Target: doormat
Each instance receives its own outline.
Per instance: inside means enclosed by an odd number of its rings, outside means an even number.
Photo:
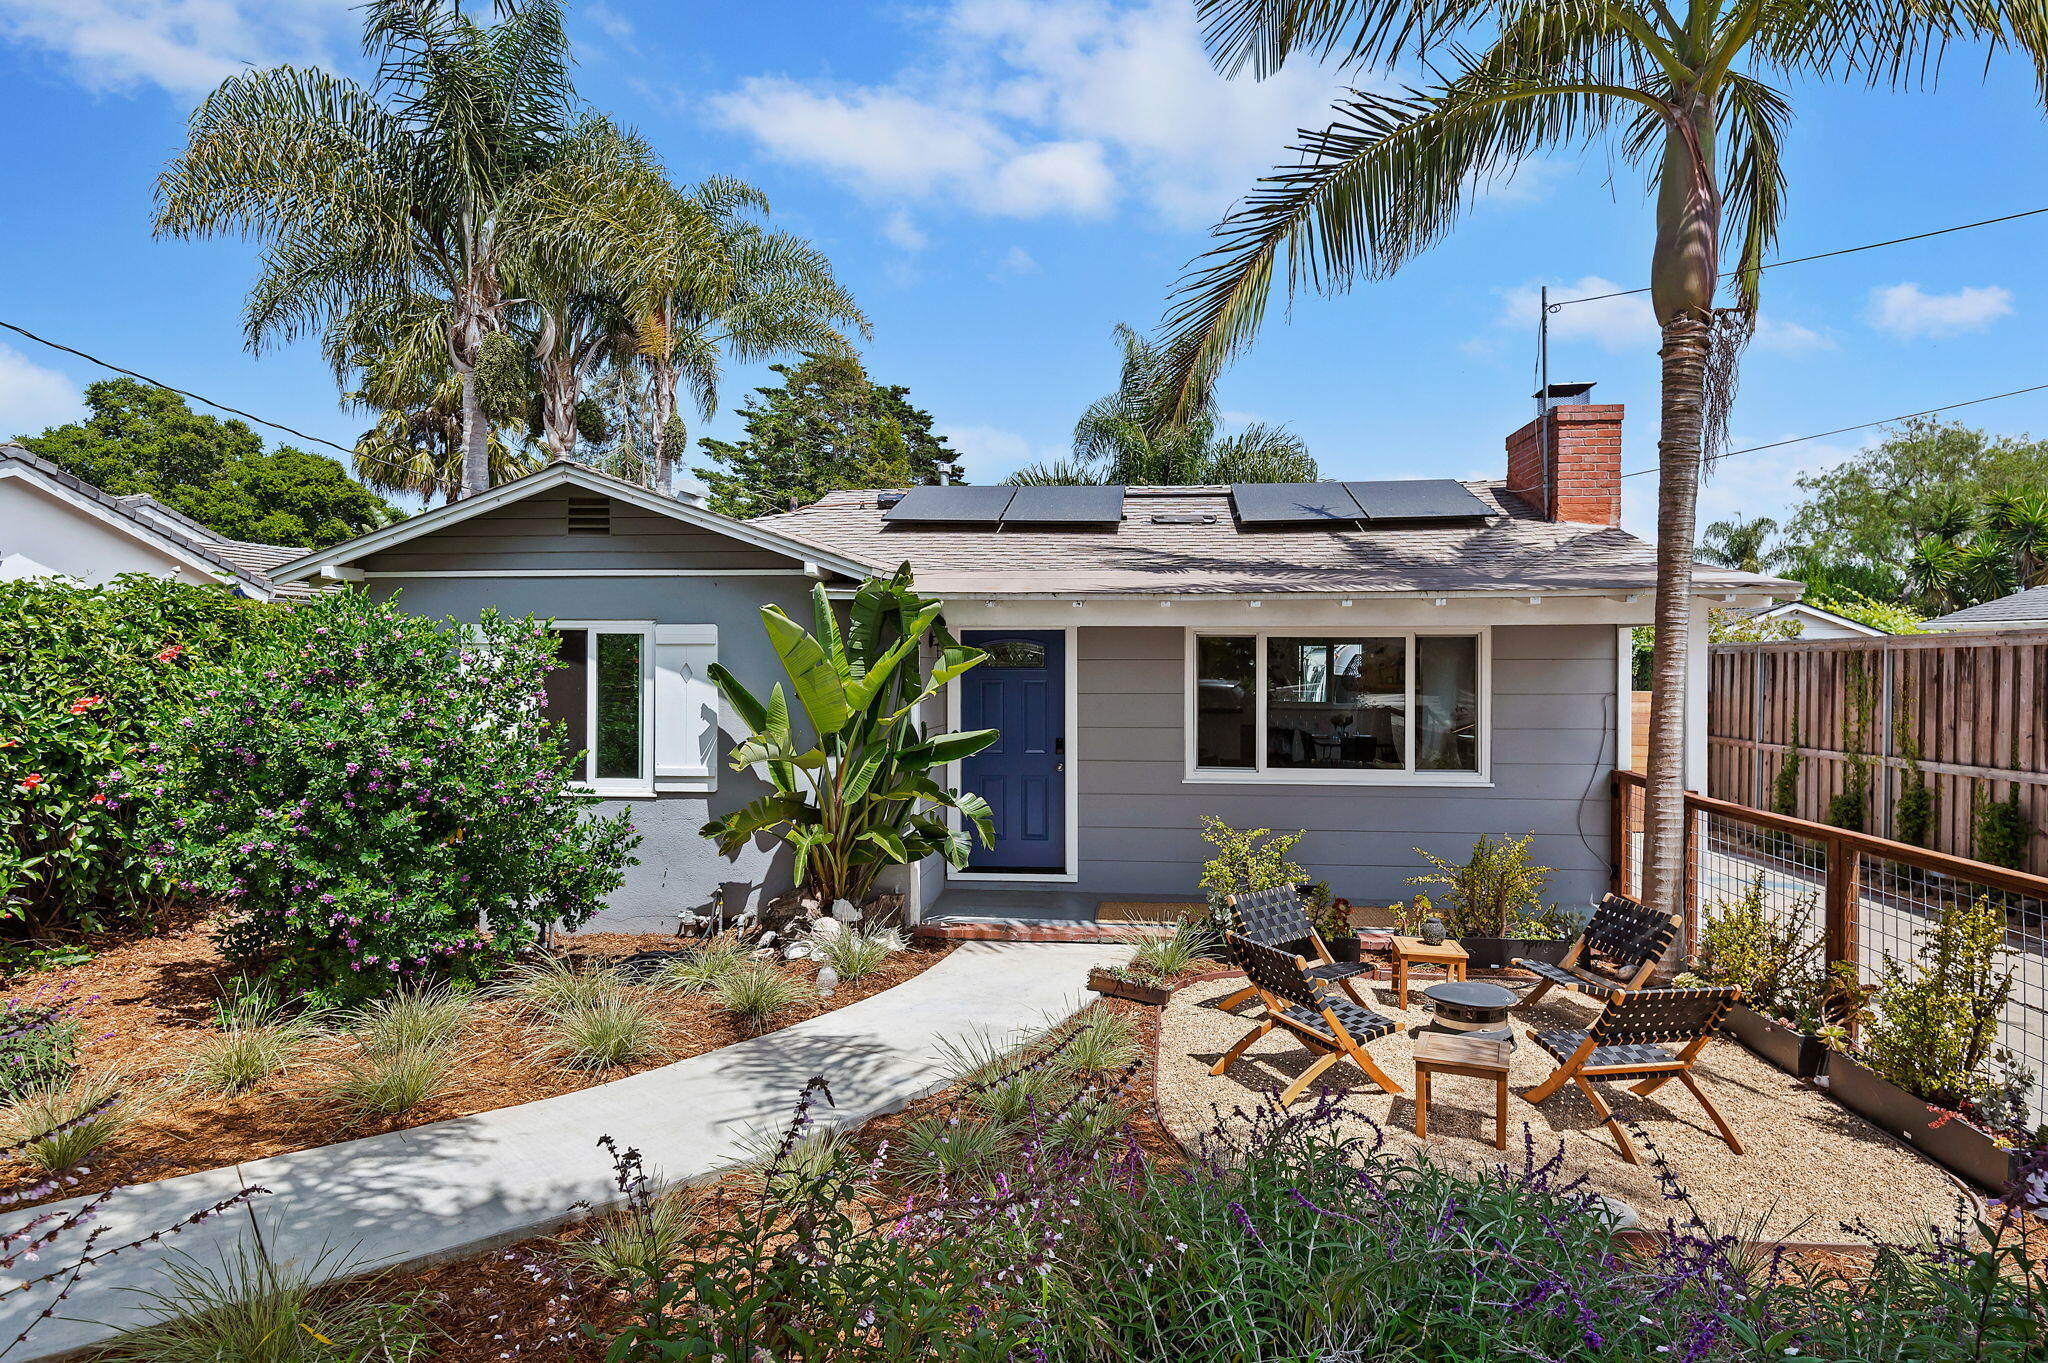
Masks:
[[[1096,920],[1101,923],[1115,923],[1172,926],[1183,918],[1206,913],[1206,904],[1194,902],[1162,902],[1107,901],[1097,904]]]

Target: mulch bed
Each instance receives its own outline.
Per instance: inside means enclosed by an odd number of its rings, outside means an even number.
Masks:
[[[719,1008],[713,995],[648,990],[665,1027],[662,1048],[645,1061],[596,1071],[563,1065],[534,1055],[541,1035],[510,1001],[483,997],[461,1039],[469,1056],[445,1092],[398,1117],[357,1123],[318,1095],[336,1070],[335,1059],[354,1050],[344,1035],[314,1050],[304,1062],[246,1093],[228,1098],[179,1091],[161,1112],[129,1128],[88,1176],[55,1196],[73,1196],[118,1184],[155,1180],[556,1096],[702,1054],[751,1036]],[[13,977],[0,986],[14,998],[67,986],[82,1001],[81,1069],[115,1068],[141,1081],[170,1083],[189,1063],[192,1044],[216,1030],[214,1006],[230,970],[211,944],[204,919],[187,919],[156,935],[111,940],[86,964]],[[776,1030],[863,999],[917,975],[951,951],[950,943],[918,944],[892,956],[879,971],[854,983],[841,983],[830,1001],[812,991],[774,1019]],[[595,963],[680,945],[672,935],[597,933],[559,936],[556,944],[571,957]],[[798,960],[779,967],[808,986],[815,979],[816,963]]]

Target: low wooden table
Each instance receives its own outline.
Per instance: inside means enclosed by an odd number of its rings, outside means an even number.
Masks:
[[[1433,946],[1419,938],[1397,935],[1392,938],[1392,952],[1398,1005],[1405,1010],[1408,1006],[1408,983],[1410,966],[1414,964],[1437,965],[1445,969],[1447,979],[1462,981],[1466,979],[1467,953],[1457,942],[1449,940]]]
[[[1415,1128],[1418,1139],[1428,1138],[1428,1113],[1431,1097],[1431,1082],[1433,1075],[1451,1075],[1494,1080],[1495,1089],[1495,1147],[1504,1151],[1507,1147],[1509,1046],[1506,1042],[1427,1032],[1417,1040],[1414,1050],[1416,1123]]]

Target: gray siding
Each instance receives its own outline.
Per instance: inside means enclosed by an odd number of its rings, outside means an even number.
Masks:
[[[621,619],[717,625],[720,661],[744,679],[774,679],[782,674],[761,626],[758,608],[773,601],[793,613],[808,612],[807,585],[795,576],[787,578],[431,579],[408,583],[372,582],[371,591],[381,599],[397,595],[402,606],[418,614],[472,621],[487,606],[518,616],[564,619]],[[717,886],[729,883],[728,908],[737,910],[741,894],[782,893],[789,887],[788,857],[758,843],[729,860],[697,833],[705,822],[757,798],[767,787],[751,776],[726,770],[721,752],[717,789],[709,794],[665,793],[649,798],[595,801],[593,806],[608,813],[626,808],[643,834],[636,867],[588,929],[639,932],[670,930],[680,909],[704,910]]]
[[[371,572],[416,571],[481,571],[591,569],[800,569],[800,565],[787,556],[754,547],[619,501],[611,501],[610,535],[570,535],[565,528],[570,490],[558,486],[361,559],[356,565]]]
[[[1486,788],[1378,787],[1189,783],[1184,781],[1184,633],[1178,628],[1098,627],[1078,631],[1079,885],[1046,887],[1049,893],[1079,893],[1082,897],[1191,896],[1208,849],[1199,836],[1199,816],[1210,812],[1237,826],[1309,830],[1295,857],[1353,902],[1386,901],[1415,892],[1404,880],[1422,869],[1415,847],[1460,860],[1478,834],[1537,835],[1531,850],[1542,864],[1556,868],[1551,896],[1566,906],[1582,906],[1606,887],[1609,833],[1607,772],[1615,765],[1616,630],[1612,626],[1530,627],[1499,627],[1493,634],[1493,785]]]

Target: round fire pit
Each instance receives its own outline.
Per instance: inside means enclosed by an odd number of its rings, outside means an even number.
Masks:
[[[1421,991],[1434,1004],[1434,1017],[1429,1025],[1432,1030],[1487,1039],[1514,1042],[1512,1030],[1508,1023],[1509,1012],[1518,1001],[1518,996],[1504,987],[1483,982],[1443,981]]]

